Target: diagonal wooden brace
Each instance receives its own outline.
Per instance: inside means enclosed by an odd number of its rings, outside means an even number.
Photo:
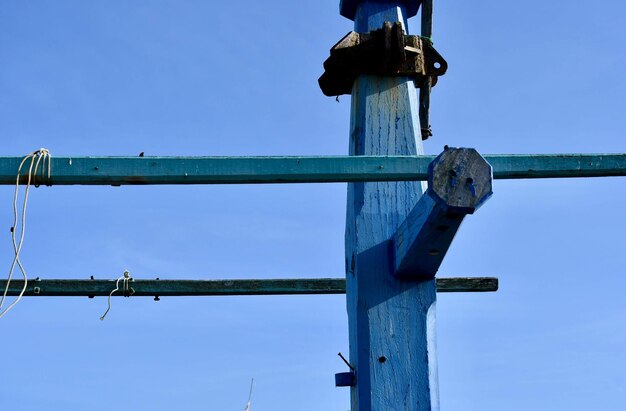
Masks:
[[[391,242],[394,256],[394,275],[399,278],[412,280],[433,278],[437,272],[450,245],[465,216],[471,214],[492,195],[492,167],[474,148],[448,148],[430,163],[428,171],[428,189],[397,230]]]

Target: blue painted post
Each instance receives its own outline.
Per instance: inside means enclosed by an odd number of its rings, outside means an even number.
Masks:
[[[418,201],[423,191],[422,184],[418,182],[378,182],[374,183],[352,183],[348,185],[346,241],[346,282],[350,343],[350,362],[356,373],[355,383],[351,388],[352,411],[412,410],[439,410],[436,356],[435,351],[435,315],[436,287],[434,279],[419,281],[401,281],[393,276],[394,267],[391,238]],[[418,101],[415,86],[409,78],[360,76],[353,85],[350,136],[350,155],[423,155],[418,114]],[[407,18],[415,14],[420,0],[373,1],[341,0],[341,14],[354,20],[356,32],[366,32],[381,28],[385,21],[402,22],[407,33]]]
[[[474,149],[462,148],[448,148],[429,164],[429,173],[428,188],[396,232],[393,239],[393,247],[395,276],[405,280],[416,280],[433,278],[437,272],[455,235],[466,215],[474,213],[492,194],[492,169],[488,162]]]

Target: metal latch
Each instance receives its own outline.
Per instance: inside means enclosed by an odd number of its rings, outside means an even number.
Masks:
[[[448,66],[446,61],[433,47],[430,40],[417,36],[404,34],[404,30],[399,22],[393,23],[385,22],[382,28],[368,33],[362,33],[350,32],[330,49],[330,56],[324,63],[325,72],[318,80],[322,92],[328,96],[337,96],[345,94],[351,94],[353,83],[358,75],[365,74],[384,76],[405,76],[414,78],[418,86],[427,78],[432,78],[432,85],[436,84],[437,77],[445,74]]]

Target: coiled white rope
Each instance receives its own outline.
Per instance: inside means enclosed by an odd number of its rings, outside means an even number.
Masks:
[[[20,301],[27,288],[27,274],[19,258],[23,243],[26,225],[26,211],[31,183],[36,185],[36,178],[40,164],[42,177],[44,177],[46,169],[45,166],[47,161],[47,178],[50,179],[51,175],[51,155],[47,149],[41,148],[24,157],[19,166],[17,174],[13,205],[14,215],[14,220],[11,232],[14,251],[14,257],[10,269],[5,289],[0,302],[0,309],[2,309],[6,298],[16,265],[18,266],[23,276],[24,282],[22,289],[15,301],[6,308],[0,312],[0,318],[6,314],[11,309]],[[30,164],[28,169],[27,180],[21,214],[19,218],[18,207],[19,187],[22,168],[30,159]],[[18,222],[21,222],[19,241],[16,237],[16,234]]]
[[[111,298],[113,294],[119,290],[119,282],[123,279],[123,284],[124,296],[130,296],[132,293],[129,287],[129,283],[131,279],[129,271],[125,271],[122,276],[117,279],[116,284],[116,289],[112,290],[108,297],[108,306],[104,314],[99,319],[103,321],[110,310],[111,306]]]

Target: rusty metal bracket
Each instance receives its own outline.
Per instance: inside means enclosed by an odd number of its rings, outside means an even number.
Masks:
[[[403,76],[415,78],[416,85],[420,85],[425,79],[432,78],[432,84],[436,83],[437,77],[445,74],[448,66],[446,61],[433,47],[430,41],[419,36],[406,35],[400,23],[385,22],[382,28],[368,33],[362,33],[350,32],[330,49],[330,56],[324,63],[325,72],[318,80],[322,92],[328,96],[337,96],[345,94],[351,94],[353,84],[357,76],[364,74],[384,76]]]

